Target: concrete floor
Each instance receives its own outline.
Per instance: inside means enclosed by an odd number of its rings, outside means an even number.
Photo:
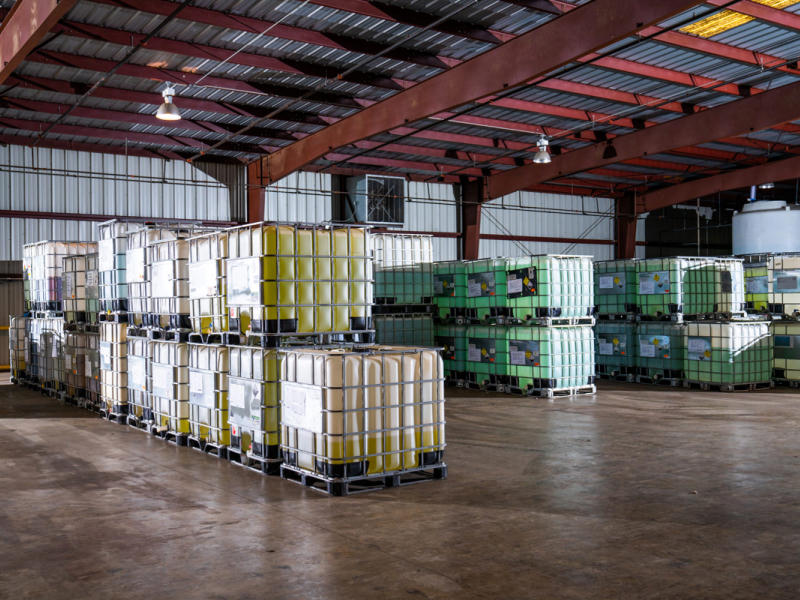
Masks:
[[[268,478],[98,418],[13,386],[0,384],[0,598],[267,598],[271,599],[353,598],[732,599],[800,598],[800,396],[789,392],[742,394],[701,393],[620,384],[603,386],[596,398],[553,401],[451,392],[448,407],[448,480],[344,498],[331,498],[275,478]]]

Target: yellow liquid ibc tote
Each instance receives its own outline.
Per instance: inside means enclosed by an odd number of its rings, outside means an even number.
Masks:
[[[348,331],[350,327],[350,314],[349,305],[351,300],[350,295],[350,286],[349,282],[350,276],[349,264],[350,240],[349,229],[333,229],[333,297],[335,301],[333,326],[335,331]]]
[[[333,331],[333,290],[332,283],[333,263],[331,251],[331,230],[317,229],[315,233],[316,243],[316,257],[315,261],[316,273],[317,306],[316,311],[316,322],[319,332]]]

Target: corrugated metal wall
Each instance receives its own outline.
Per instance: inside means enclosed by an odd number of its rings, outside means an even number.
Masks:
[[[231,190],[237,190],[233,205],[245,207],[244,167],[239,165],[216,165],[212,168],[227,184],[223,184],[185,162],[54,149],[8,146],[0,148],[0,210],[8,210],[164,218],[180,218],[204,220],[231,220]],[[0,260],[20,259],[22,244],[43,239],[94,239],[94,226],[80,221],[18,220],[0,217]]]
[[[611,259],[614,255],[614,217],[615,203],[613,199],[562,195],[528,192],[519,192],[487,203],[482,208],[481,235],[520,236],[543,238],[562,238],[566,240],[589,239],[608,243],[577,243],[572,241],[540,242],[482,239],[480,243],[480,257],[517,256],[527,254],[563,253],[589,255],[598,260]],[[637,222],[637,240],[644,241],[643,220]],[[643,256],[643,248],[636,251]]]
[[[265,191],[265,220],[276,221],[319,223],[332,220],[331,176],[327,174],[308,172],[296,172],[267,187]]]
[[[408,200],[405,207],[404,230],[425,232],[432,231],[454,233],[458,231],[457,222],[457,210],[452,185],[431,183],[409,182],[407,188]],[[434,237],[433,242],[434,259],[439,260],[456,260],[458,240],[453,238]]]

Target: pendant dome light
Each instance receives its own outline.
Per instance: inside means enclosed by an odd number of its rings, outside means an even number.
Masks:
[[[156,117],[161,120],[172,121],[180,120],[181,118],[180,112],[173,102],[173,98],[175,94],[175,89],[170,86],[163,90],[162,94],[164,101],[159,107],[156,114]]]
[[[546,164],[551,163],[551,156],[548,150],[549,142],[545,136],[541,136],[537,144],[538,149],[533,159],[533,163],[540,164]]]

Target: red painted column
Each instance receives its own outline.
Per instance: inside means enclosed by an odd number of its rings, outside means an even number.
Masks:
[[[632,195],[626,195],[616,200],[615,221],[615,257],[619,259],[630,258],[635,258],[636,240],[636,228],[637,222],[635,197]]]
[[[478,260],[479,252],[481,217],[481,205],[486,200],[485,181],[482,177],[471,181],[462,180],[461,189],[461,232],[463,253],[462,258],[466,260]]]
[[[251,223],[264,221],[265,195],[265,189],[262,176],[262,162],[258,160],[248,164],[247,175],[247,221]]]

